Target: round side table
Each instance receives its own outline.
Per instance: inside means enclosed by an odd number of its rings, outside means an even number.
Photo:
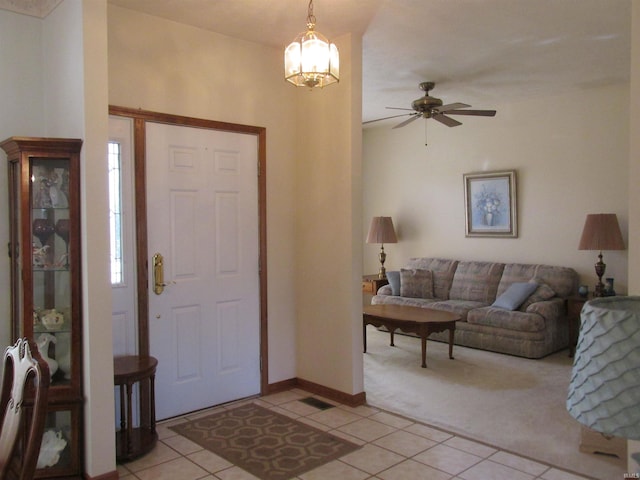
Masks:
[[[150,356],[120,356],[114,358],[114,384],[119,387],[120,399],[120,430],[116,432],[116,460],[120,462],[134,459],[150,451],[155,445],[157,441],[157,435],[155,427],[155,408],[154,381],[157,364],[157,359]],[[133,422],[132,390],[135,383],[140,383],[139,396],[139,426],[134,428]]]

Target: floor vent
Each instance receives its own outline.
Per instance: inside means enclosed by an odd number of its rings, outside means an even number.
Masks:
[[[300,399],[300,401],[306,404],[317,408],[321,410],[326,410],[334,407],[335,406],[328,403],[318,399],[314,397],[308,397],[306,398]]]

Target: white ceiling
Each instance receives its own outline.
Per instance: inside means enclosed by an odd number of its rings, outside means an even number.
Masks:
[[[476,108],[492,108],[497,103],[566,92],[573,89],[625,82],[629,80],[631,0],[314,0],[314,11],[317,21],[316,29],[331,39],[348,32],[363,33],[363,120],[370,120],[402,112],[386,110],[386,106],[409,107],[412,100],[423,96],[417,85],[426,80],[437,82],[432,94],[447,103],[464,102]],[[231,36],[282,48],[305,28],[308,0],[107,0],[112,4],[177,21]],[[60,0],[0,0],[0,7],[23,5],[55,4]]]

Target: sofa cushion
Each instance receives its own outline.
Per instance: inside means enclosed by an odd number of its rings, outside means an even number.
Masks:
[[[499,296],[507,290],[512,283],[519,282],[524,282],[533,281],[539,265],[533,264],[507,263],[504,267],[503,273],[498,287],[497,294]]]
[[[488,326],[518,331],[529,332],[536,332],[544,330],[545,326],[545,319],[540,314],[515,311],[511,311],[490,306],[475,309],[469,312],[467,316],[467,323]]]
[[[452,285],[449,294],[449,299],[475,301],[489,305],[495,300],[499,282],[504,268],[504,264],[472,261],[459,262],[454,275]]]
[[[391,295],[396,295],[394,296],[400,295],[400,271],[389,271],[385,273],[388,281],[392,291]]]
[[[487,305],[480,302],[459,300],[439,300],[427,305],[428,307],[433,309],[451,312],[460,315],[460,321],[465,322],[469,313],[475,309],[482,307]]]
[[[492,305],[493,307],[502,308],[508,310],[516,310],[523,304],[538,287],[537,283],[529,282],[515,282],[510,285],[505,292],[498,297]]]
[[[435,258],[419,257],[417,258],[411,258],[405,268],[420,269],[424,269],[431,270],[433,274],[433,293],[435,298],[444,300],[448,299],[452,281],[458,262],[454,260]]]
[[[555,293],[558,297],[567,297],[575,294],[577,290],[578,278],[577,272],[574,269],[566,267],[542,265],[538,265],[535,277],[536,281],[547,284]]]
[[[419,307],[425,308],[429,308],[435,301],[434,299],[412,298],[403,297],[399,296],[387,295],[375,295],[371,300],[371,305],[381,305],[385,304],[392,305],[399,305]]]
[[[497,294],[500,295],[514,282],[519,282],[534,281],[539,284],[547,284],[554,292],[556,296],[565,297],[575,294],[577,288],[578,278],[576,271],[571,268],[538,264],[531,264],[509,263],[505,265],[498,289]]]
[[[538,284],[535,280],[531,282],[537,284],[537,289],[522,303],[518,309],[521,311],[526,311],[531,304],[539,302],[548,300],[552,298],[556,295],[554,291],[547,284],[543,283]]]
[[[404,297],[413,298],[433,298],[433,275],[431,270],[419,269],[403,269],[400,270],[400,295]]]

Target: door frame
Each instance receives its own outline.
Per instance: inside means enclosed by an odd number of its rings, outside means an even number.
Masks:
[[[260,327],[260,395],[266,394],[268,389],[267,281],[266,206],[266,128],[196,118],[110,105],[109,115],[127,117],[133,120],[135,214],[136,230],[135,234],[137,273],[137,301],[138,351],[140,356],[148,356],[150,352],[149,331],[149,298],[148,237],[146,207],[146,123],[149,122],[208,129],[237,133],[256,135],[258,139],[258,181],[259,263]]]

